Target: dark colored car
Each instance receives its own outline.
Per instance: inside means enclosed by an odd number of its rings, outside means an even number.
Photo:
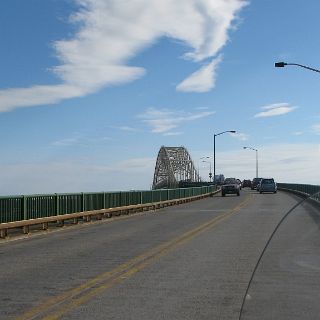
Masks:
[[[245,178],[242,182],[242,186],[243,188],[247,187],[251,188],[251,180],[246,180]]]
[[[255,178],[252,180],[251,189],[252,190],[257,189],[257,185],[261,182],[259,181],[263,178]]]
[[[264,192],[271,192],[276,193],[277,191],[277,185],[273,178],[263,178],[265,179],[261,179],[259,186],[259,190],[260,194]]]
[[[238,197],[240,194],[240,189],[239,184],[237,180],[238,179],[232,178],[226,178],[224,181],[223,185],[221,187],[221,194],[223,197],[227,194],[237,194]]]

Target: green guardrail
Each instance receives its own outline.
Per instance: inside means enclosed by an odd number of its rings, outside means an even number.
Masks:
[[[14,196],[4,196],[0,197],[0,223],[33,219],[57,215],[110,208],[131,205],[158,202],[195,196],[213,192],[215,190],[214,186],[199,187],[172,189],[164,189],[145,191],[103,192],[95,193],[81,193],[59,194],[26,195]]]
[[[312,199],[320,202],[320,187],[319,185],[299,184],[279,183],[277,183],[278,188],[281,188],[294,191],[297,191],[305,194],[311,196],[310,198]]]

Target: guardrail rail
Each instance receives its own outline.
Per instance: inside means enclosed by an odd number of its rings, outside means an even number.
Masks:
[[[92,217],[99,219],[106,217],[111,217],[112,215],[127,214],[138,211],[157,209],[166,206],[183,203],[203,198],[209,196],[216,190],[214,186],[205,186],[201,187],[153,190],[147,191],[105,192],[94,193],[62,194],[32,195],[28,195],[0,197],[0,238],[7,237],[9,229],[22,228],[24,233],[29,233],[29,227],[35,225],[41,224],[43,230],[48,229],[48,224],[52,222],[62,224],[67,220],[73,220],[73,223],[77,223],[79,218],[85,221],[90,221]]]
[[[279,191],[280,190],[292,192],[303,197],[309,197],[320,204],[320,185],[300,184],[281,183],[277,183]]]

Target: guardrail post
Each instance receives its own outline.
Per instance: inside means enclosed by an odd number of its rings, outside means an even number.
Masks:
[[[59,215],[59,196],[56,192],[55,194],[56,206],[56,215]]]
[[[1,229],[0,232],[0,238],[6,238],[7,236],[7,229]]]
[[[23,207],[23,220],[27,220],[28,219],[27,208],[27,198],[24,194],[23,196],[23,205],[22,203]]]
[[[28,234],[29,232],[29,226],[27,225],[25,226],[23,226],[23,232],[24,234]]]
[[[83,209],[80,211],[84,212],[85,210],[85,195],[83,191],[81,194],[82,205],[81,209]]]

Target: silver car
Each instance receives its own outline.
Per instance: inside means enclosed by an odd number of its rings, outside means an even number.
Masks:
[[[261,195],[264,192],[271,192],[276,193],[277,191],[277,185],[273,178],[262,178],[259,185],[259,191]]]

